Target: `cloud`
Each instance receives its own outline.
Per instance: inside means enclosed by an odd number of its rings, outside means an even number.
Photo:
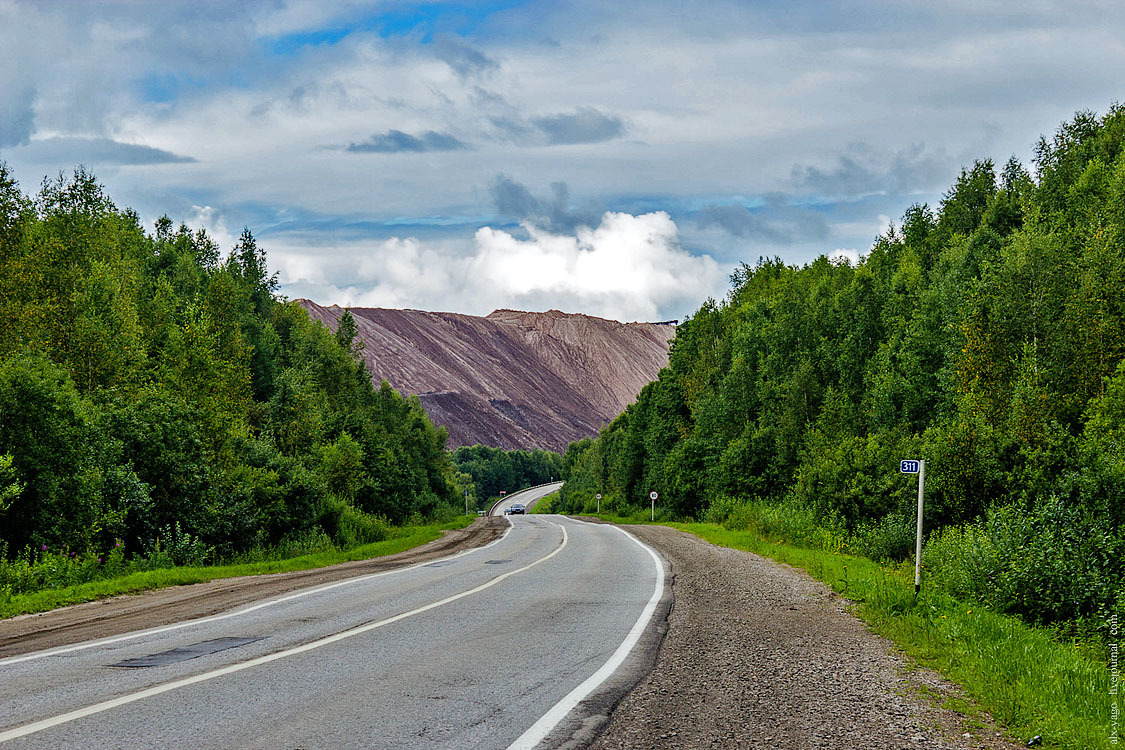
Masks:
[[[29,142],[24,149],[27,156],[42,161],[49,161],[65,166],[72,166],[80,163],[92,166],[104,165],[119,166],[131,166],[196,162],[194,158],[173,153],[166,150],[140,144],[125,143],[106,138],[55,137]]]
[[[415,153],[462,150],[469,149],[468,145],[450,134],[433,131],[427,131],[417,136],[393,129],[386,132],[373,135],[366,141],[359,143],[349,143],[345,150],[352,153]]]
[[[624,131],[624,123],[620,118],[604,114],[593,107],[583,107],[573,112],[532,118],[531,122],[546,138],[548,143],[552,145],[588,144],[605,142],[620,137]]]
[[[827,168],[795,164],[791,172],[791,180],[798,188],[821,196],[853,198],[867,195],[931,191],[946,182],[956,162],[942,150],[933,153],[920,144],[889,153],[882,152],[863,142],[850,143],[844,153],[838,156],[835,164]]]
[[[353,253],[332,252],[318,259],[303,254],[271,251],[271,259],[279,260],[284,293],[294,296],[309,295],[319,302],[358,306],[407,307],[432,310],[454,309],[482,315],[501,307],[531,310],[561,309],[624,321],[665,319],[684,315],[706,298],[724,295],[729,271],[709,256],[693,255],[680,247],[676,224],[663,212],[637,215],[607,212],[595,227],[580,227],[574,233],[556,234],[526,224],[527,239],[487,226],[477,231],[470,250],[450,245],[422,243],[412,238],[392,238],[367,249],[356,263]],[[352,255],[350,262],[342,262],[343,255]]]
[[[442,34],[435,37],[434,46],[435,55],[452,69],[462,78],[480,75],[498,70],[500,65],[493,59],[467,43],[460,37],[449,34]]]
[[[853,267],[859,265],[860,254],[857,250],[850,248],[838,248],[827,254],[829,260],[835,262],[845,262]]]
[[[34,115],[35,87],[27,86],[13,92],[0,92],[0,148],[26,145],[29,141],[34,128]]]
[[[191,205],[192,214],[185,222],[188,226],[202,228],[219,247],[222,253],[230,252],[238,241],[238,237],[228,230],[224,216],[220,210],[209,205],[203,206]]]
[[[775,195],[767,197],[765,206],[752,210],[739,203],[706,206],[695,215],[695,224],[701,229],[719,227],[735,237],[764,240],[779,244],[790,244],[795,242],[824,239],[829,235],[830,229],[827,221],[822,215],[813,211],[790,205],[784,196]]]
[[[583,106],[573,111],[543,115],[529,118],[502,96],[477,88],[477,99],[483,106],[494,111],[486,116],[486,120],[495,129],[494,137],[500,140],[507,140],[519,146],[567,145],[594,144],[611,141],[625,135],[625,121],[618,116],[606,114],[593,107]]]
[[[1013,152],[1026,161],[1037,138],[1082,108],[1103,109],[1119,95],[1125,47],[1114,32],[1125,23],[1125,3],[1083,3],[1084,9],[956,0],[955,7],[878,2],[860,8],[796,10],[792,4],[722,1],[684,14],[683,5],[659,0],[638,13],[624,4],[551,2],[411,5],[296,0],[262,3],[135,2],[53,3],[0,0],[0,153],[25,184],[91,159],[75,150],[33,159],[45,139],[96,136],[118,144],[147,144],[165,153],[122,155],[109,161],[167,165],[98,170],[115,201],[151,217],[208,205],[223,207],[230,228],[248,226],[272,248],[284,237],[286,254],[323,266],[327,247],[341,253],[327,265],[340,271],[316,283],[370,293],[375,281],[353,282],[348,273],[366,253],[412,258],[408,239],[383,251],[379,242],[415,236],[419,273],[446,278],[479,252],[474,232],[492,217],[519,242],[532,242],[532,232],[577,240],[579,227],[599,228],[606,207],[638,217],[666,210],[677,223],[680,246],[732,263],[773,245],[787,262],[806,262],[834,248],[867,248],[884,215],[897,218],[913,202],[936,204],[962,165],[987,156],[1002,164]],[[475,296],[432,297],[437,305],[489,305],[489,290],[469,284]],[[407,278],[398,297],[421,306],[416,286]],[[760,198],[778,190],[794,197],[780,207]],[[179,154],[200,160],[192,166],[165,162]],[[401,19],[388,33],[386,17]]]
[[[600,221],[603,211],[592,203],[574,210],[571,205],[569,188],[566,182],[560,181],[551,184],[552,196],[548,199],[537,199],[527,187],[505,175],[499,174],[488,189],[499,214],[551,232],[569,232],[582,225],[593,226]]]

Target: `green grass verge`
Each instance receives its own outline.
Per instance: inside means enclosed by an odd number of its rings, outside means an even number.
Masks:
[[[542,497],[531,509],[531,513],[536,514],[545,514],[554,513],[553,506],[554,502],[558,500],[559,496],[558,491]]]
[[[443,531],[466,527],[476,517],[459,517],[453,521],[442,524],[400,527],[392,538],[344,550],[334,550],[285,559],[227,565],[196,567],[178,567],[133,573],[119,578],[107,579],[61,588],[8,596],[0,590],[0,619],[17,615],[41,612],[64,606],[120,595],[173,586],[183,585],[239,576],[290,572],[318,568],[345,562],[396,554],[439,538]]]
[[[802,548],[761,538],[752,531],[732,531],[712,523],[666,523],[671,527],[688,532],[714,544],[749,551],[802,569],[858,604],[856,612],[873,631],[889,639],[920,664],[934,669],[965,688],[967,694],[1007,728],[1014,737],[1026,741],[1039,734],[1045,747],[1090,750],[1120,747],[1120,725],[1112,725],[1111,708],[1122,700],[1112,694],[1107,654],[1091,652],[1089,644],[1058,642],[1052,632],[924,588],[917,600],[913,593],[913,563],[890,568],[863,557]],[[602,519],[620,523],[637,523],[639,519],[603,515]],[[973,708],[955,709],[971,717]]]

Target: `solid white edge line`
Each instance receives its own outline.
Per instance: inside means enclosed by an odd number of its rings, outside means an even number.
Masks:
[[[266,608],[347,585],[363,582],[376,578],[405,572],[436,563],[448,561],[489,548],[502,542],[514,527],[510,519],[505,517],[509,526],[499,538],[483,546],[464,551],[445,557],[391,570],[365,575],[315,587],[300,590],[294,593],[222,614],[191,620],[92,641],[0,659],[0,667],[117,643],[151,635],[155,635],[196,625],[206,624],[244,615]]]
[[[657,578],[653,594],[626,637],[603,666],[564,697],[509,746],[507,750],[530,750],[538,745],[572,710],[611,676],[624,662],[645,631],[663,595],[665,578],[663,563],[655,551],[628,532],[615,526],[609,526],[624,535],[643,549],[650,555],[656,566]]]
[[[510,577],[526,571],[556,556],[568,544],[568,533],[563,525],[550,522],[562,531],[562,541],[553,551],[526,566],[503,574],[481,585],[438,601],[386,619],[364,625],[326,637],[322,639],[201,674],[166,683],[90,706],[0,732],[0,743],[35,733],[82,718],[183,687],[203,682],[291,656],[314,650],[379,628],[436,608],[487,589]]]

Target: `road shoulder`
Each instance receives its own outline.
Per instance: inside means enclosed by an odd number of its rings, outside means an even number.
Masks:
[[[651,673],[617,706],[606,729],[592,745],[596,748],[798,748],[841,747],[877,750],[892,748],[1019,748],[1001,737],[987,716],[966,717],[942,706],[967,704],[960,689],[932,671],[916,667],[888,641],[870,632],[848,609],[848,602],[803,572],[747,552],[712,545],[689,534],[660,526],[625,527],[668,559],[674,576],[674,601],[667,632]]]

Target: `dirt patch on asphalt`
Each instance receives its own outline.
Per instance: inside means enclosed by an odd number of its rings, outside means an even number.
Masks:
[[[509,525],[503,517],[476,518],[467,528],[445,532],[441,538],[402,553],[297,572],[229,578],[95,601],[41,613],[0,620],[0,658],[111,636],[220,613],[248,603],[265,599],[295,590],[424,562],[487,544],[500,536]]]
[[[615,709],[609,724],[592,748],[842,748],[884,750],[891,748],[1013,748],[983,712],[969,719],[940,705],[954,699],[965,700],[961,690],[932,671],[915,667],[888,641],[870,632],[848,609],[849,603],[802,571],[747,553],[709,544],[691,535],[660,526],[629,526],[630,531],[662,553],[672,566],[674,600],[666,635],[652,671]]]

